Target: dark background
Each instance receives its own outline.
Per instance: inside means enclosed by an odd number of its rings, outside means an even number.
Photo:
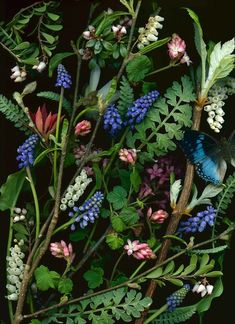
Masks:
[[[204,37],[206,42],[210,40],[216,41],[225,41],[234,37],[234,12],[235,6],[232,1],[226,0],[222,1],[214,0],[187,0],[183,1],[173,0],[161,0],[157,1],[162,8],[160,15],[165,17],[164,27],[160,34],[162,37],[171,35],[171,33],[175,32],[185,39],[187,44],[187,51],[195,64],[198,59],[194,47],[192,35],[193,31],[192,22],[185,12],[180,8],[185,6],[194,10],[199,16],[204,32]],[[233,238],[231,249],[226,253],[224,273],[224,291],[223,296],[213,301],[213,305],[210,311],[204,316],[204,323],[208,324],[225,322],[226,324],[235,323],[233,318],[234,297],[229,297],[234,295],[235,283],[233,277],[235,273],[235,264],[234,260],[235,250],[235,242]],[[85,27],[90,5],[94,1],[84,0],[63,0],[61,8],[64,22],[64,28],[60,35],[60,43],[58,51],[69,50],[69,41],[76,38]],[[1,140],[0,153],[0,184],[6,180],[7,175],[17,170],[15,158],[15,148],[20,145],[24,137],[9,123],[5,120],[3,116],[0,116],[0,136]],[[0,69],[1,73],[0,82],[0,92],[11,99],[12,92],[22,88],[22,85],[14,84],[10,79],[10,67],[13,67],[15,62],[0,47]],[[2,0],[0,3],[0,20],[7,21],[20,9],[35,2],[36,1],[8,0]],[[164,89],[187,70],[183,66],[182,69],[171,71],[158,76],[160,91]],[[230,98],[226,103],[226,122],[221,135],[228,137],[231,131],[234,127],[234,105]],[[4,251],[7,240],[6,219],[1,218],[1,250]],[[150,12],[147,9],[147,0],[144,0],[140,16],[140,21],[146,22]],[[100,10],[108,7],[115,8],[119,7],[117,0],[103,0],[101,4]],[[39,88],[43,83],[44,89],[51,86],[51,80],[45,81],[45,73],[43,79],[39,79]],[[161,57],[153,57],[158,67],[163,66],[166,62]],[[200,323],[196,316],[187,322],[190,323]],[[5,293],[2,279],[0,289],[2,298]],[[3,298],[1,310],[8,308]],[[33,108],[36,109],[38,104],[37,102],[32,102]],[[208,132],[206,123],[202,124]],[[3,312],[0,318],[5,319]],[[3,272],[0,278],[5,277]],[[6,256],[2,253],[1,258]],[[4,259],[0,264],[3,265]]]

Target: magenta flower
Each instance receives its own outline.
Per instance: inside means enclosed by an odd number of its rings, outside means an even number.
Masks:
[[[177,60],[181,58],[184,54],[186,49],[186,45],[184,40],[180,38],[181,37],[177,34],[173,34],[172,37],[171,41],[167,44],[168,48],[168,54],[171,60]]]
[[[153,168],[149,168],[146,170],[147,172],[150,176],[150,180],[152,180],[156,178],[156,177],[160,177],[160,178],[164,175],[164,171],[161,167],[160,168],[158,164],[155,164],[151,167]]]
[[[84,120],[83,120],[77,124],[75,128],[75,134],[78,136],[84,136],[91,132],[91,125],[90,121]]]
[[[123,161],[129,164],[134,165],[136,161],[137,157],[137,154],[135,149],[129,149],[123,148],[125,149],[120,149],[119,154],[119,158]]]
[[[148,183],[147,182],[143,182],[140,188],[139,194],[138,195],[140,199],[142,199],[150,195],[154,195],[154,193],[152,189]]]
[[[139,260],[155,259],[156,257],[156,256],[147,243],[141,243],[137,240],[132,241],[128,239],[127,242],[127,243],[124,247],[124,249],[129,257],[131,255],[135,258]]]
[[[147,216],[149,220],[153,223],[157,223],[160,224],[164,222],[168,216],[169,216],[167,212],[161,209],[157,211],[153,212],[152,213],[152,208],[150,207],[147,212]]]
[[[53,256],[57,257],[58,258],[64,258],[67,262],[72,263],[74,259],[75,255],[73,252],[73,249],[71,243],[68,244],[68,245],[62,240],[59,242],[51,243],[50,246],[50,250]]]

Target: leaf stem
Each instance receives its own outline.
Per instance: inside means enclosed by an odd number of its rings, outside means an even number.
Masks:
[[[123,251],[118,258],[112,270],[112,272],[110,278],[108,282],[108,287],[109,287],[113,280],[115,273],[120,262],[125,254]]]
[[[40,228],[40,215],[39,204],[36,190],[34,184],[30,168],[28,167],[26,167],[26,171],[27,175],[30,185],[34,201],[35,213],[36,225],[36,229],[35,238],[36,240],[39,236]]]
[[[166,311],[167,311],[168,307],[168,305],[166,304],[164,305],[159,309],[155,312],[149,317],[144,321],[144,324],[146,324],[150,323],[161,314]]]
[[[154,71],[147,74],[146,77],[151,76],[153,75],[169,69],[175,67],[177,67],[181,65],[181,63],[170,62],[167,66],[160,68]]]

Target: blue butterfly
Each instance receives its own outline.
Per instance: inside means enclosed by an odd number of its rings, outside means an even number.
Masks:
[[[186,156],[191,163],[195,165],[196,172],[200,177],[206,181],[210,182],[215,185],[221,185],[223,181],[226,172],[227,166],[227,162],[231,163],[232,166],[235,167],[235,132],[234,130],[228,140],[223,137],[219,142],[210,136],[205,133],[193,130],[186,130],[184,134],[184,138],[180,141],[179,140],[179,145]]]

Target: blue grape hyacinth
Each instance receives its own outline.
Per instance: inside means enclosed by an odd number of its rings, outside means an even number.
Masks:
[[[134,101],[132,106],[129,107],[125,117],[125,124],[131,126],[133,129],[135,125],[141,123],[149,110],[158,97],[160,93],[156,90],[154,90]]]
[[[85,201],[83,205],[79,207],[75,206],[73,208],[73,212],[68,213],[70,217],[72,217],[76,214],[78,215],[75,219],[75,223],[71,225],[71,230],[74,231],[76,227],[75,224],[76,222],[80,224],[80,226],[82,229],[86,227],[89,223],[94,223],[95,219],[98,218],[100,212],[100,208],[102,204],[104,197],[103,193],[99,191],[97,191],[92,197]]]
[[[20,162],[18,165],[19,169],[33,165],[34,161],[34,149],[39,139],[39,137],[37,134],[33,134],[20,146],[19,147],[17,150],[18,156],[17,154],[16,160]]]
[[[182,288],[168,296],[166,300],[166,304],[168,305],[168,311],[172,312],[173,311],[174,311],[176,307],[177,307],[182,303],[190,289],[190,285],[189,284],[185,284]]]
[[[56,82],[55,87],[62,87],[68,89],[71,87],[72,83],[71,77],[65,68],[62,64],[59,64],[57,68],[57,78]]]
[[[177,231],[179,233],[188,233],[203,232],[206,228],[208,224],[211,228],[214,224],[216,215],[216,210],[212,207],[214,206],[207,206],[207,208],[205,211],[199,212],[198,211],[197,216],[188,218],[188,220],[186,221],[181,221],[179,227]]]
[[[115,105],[110,105],[106,110],[104,115],[103,118],[104,129],[113,137],[117,135],[118,133],[122,128],[123,123],[120,115],[117,108],[116,109]]]

